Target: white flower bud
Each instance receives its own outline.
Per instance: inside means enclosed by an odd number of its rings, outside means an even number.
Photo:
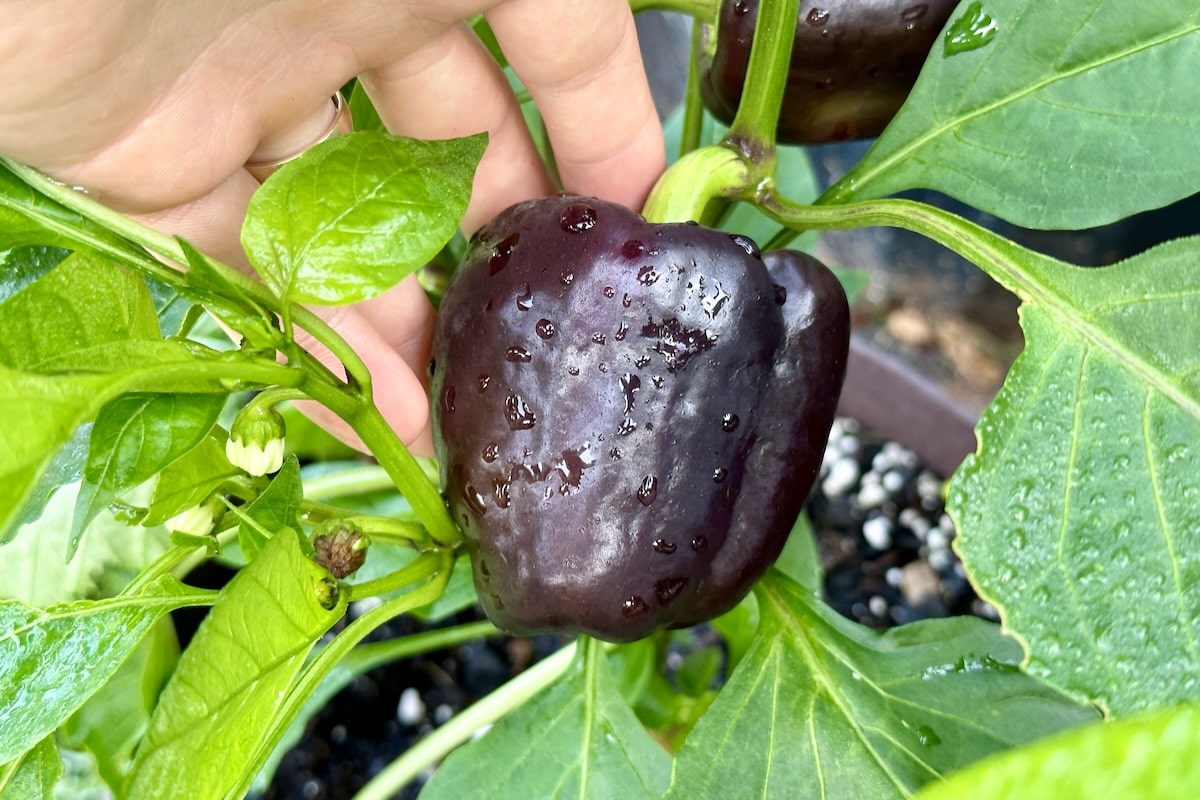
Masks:
[[[226,445],[226,455],[231,464],[256,477],[276,472],[282,466],[284,455],[284,444],[285,426],[282,416],[272,407],[252,403],[241,410],[235,418]]]

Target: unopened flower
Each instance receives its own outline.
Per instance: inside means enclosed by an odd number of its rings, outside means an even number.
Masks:
[[[172,517],[165,522],[165,526],[170,532],[199,536],[207,536],[212,533],[215,520],[215,504],[210,500],[188,508]]]
[[[284,455],[284,444],[285,424],[283,418],[274,407],[250,403],[239,412],[234,421],[226,445],[226,455],[231,464],[256,477],[276,472],[282,466]]]

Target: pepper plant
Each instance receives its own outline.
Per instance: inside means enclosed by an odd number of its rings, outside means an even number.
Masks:
[[[642,213],[653,223],[699,220],[778,248],[803,232],[887,224],[921,233],[968,259],[1019,296],[1026,347],[978,427],[979,448],[949,481],[948,502],[971,583],[1001,612],[1002,626],[970,618],[920,621],[879,634],[841,618],[821,600],[819,563],[801,519],[777,565],[739,606],[712,622],[725,639],[727,675],[717,691],[702,667],[689,695],[662,677],[662,634],[616,647],[583,636],[441,726],[363,787],[361,800],[381,799],[440,762],[422,797],[1095,797],[1193,797],[1200,789],[1194,751],[1200,738],[1200,400],[1200,238],[1175,239],[1103,269],[1084,269],[1038,254],[937,207],[891,196],[915,188],[934,189],[1017,225],[1053,230],[1096,226],[1180,200],[1200,187],[1200,11],[1172,0],[1095,0],[962,2],[950,16],[906,102],[860,163],[828,190],[814,197],[774,139],[795,25],[813,10],[795,0],[762,1],[742,101],[728,131],[704,145],[698,91],[690,91],[679,158],[662,177]],[[381,663],[495,633],[487,622],[363,645],[368,634],[401,613],[438,619],[475,601],[460,533],[437,489],[434,466],[411,457],[372,403],[373,378],[352,350],[307,308],[365,300],[462,245],[455,237],[484,137],[425,143],[374,131],[365,97],[354,93],[360,132],[325,143],[271,177],[254,199],[242,235],[257,281],[178,241],[146,229],[18,163],[0,161],[0,408],[0,541],[0,798],[52,798],[79,779],[124,798],[240,798],[268,773],[305,718],[352,676]],[[281,403],[314,400],[343,418],[369,448],[375,462],[277,459]],[[213,557],[240,568],[220,592],[188,585],[193,568]],[[189,606],[209,611],[182,653],[168,613]],[[302,327],[342,362],[331,371],[295,344]],[[715,20],[716,8],[681,0],[679,8]],[[366,610],[333,632],[354,600]]]

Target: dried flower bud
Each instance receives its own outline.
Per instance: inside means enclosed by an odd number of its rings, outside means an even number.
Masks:
[[[327,569],[331,574],[340,579],[357,571],[365,561],[369,539],[360,531],[353,528],[339,527],[329,533],[317,536],[313,542],[316,562]]]

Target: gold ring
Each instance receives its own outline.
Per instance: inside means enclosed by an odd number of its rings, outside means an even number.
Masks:
[[[298,158],[314,146],[344,134],[350,133],[354,128],[348,103],[340,91],[332,96],[335,112],[332,120],[327,128],[313,141],[300,150],[280,158],[247,162],[245,168],[255,179],[262,183],[281,166]]]

